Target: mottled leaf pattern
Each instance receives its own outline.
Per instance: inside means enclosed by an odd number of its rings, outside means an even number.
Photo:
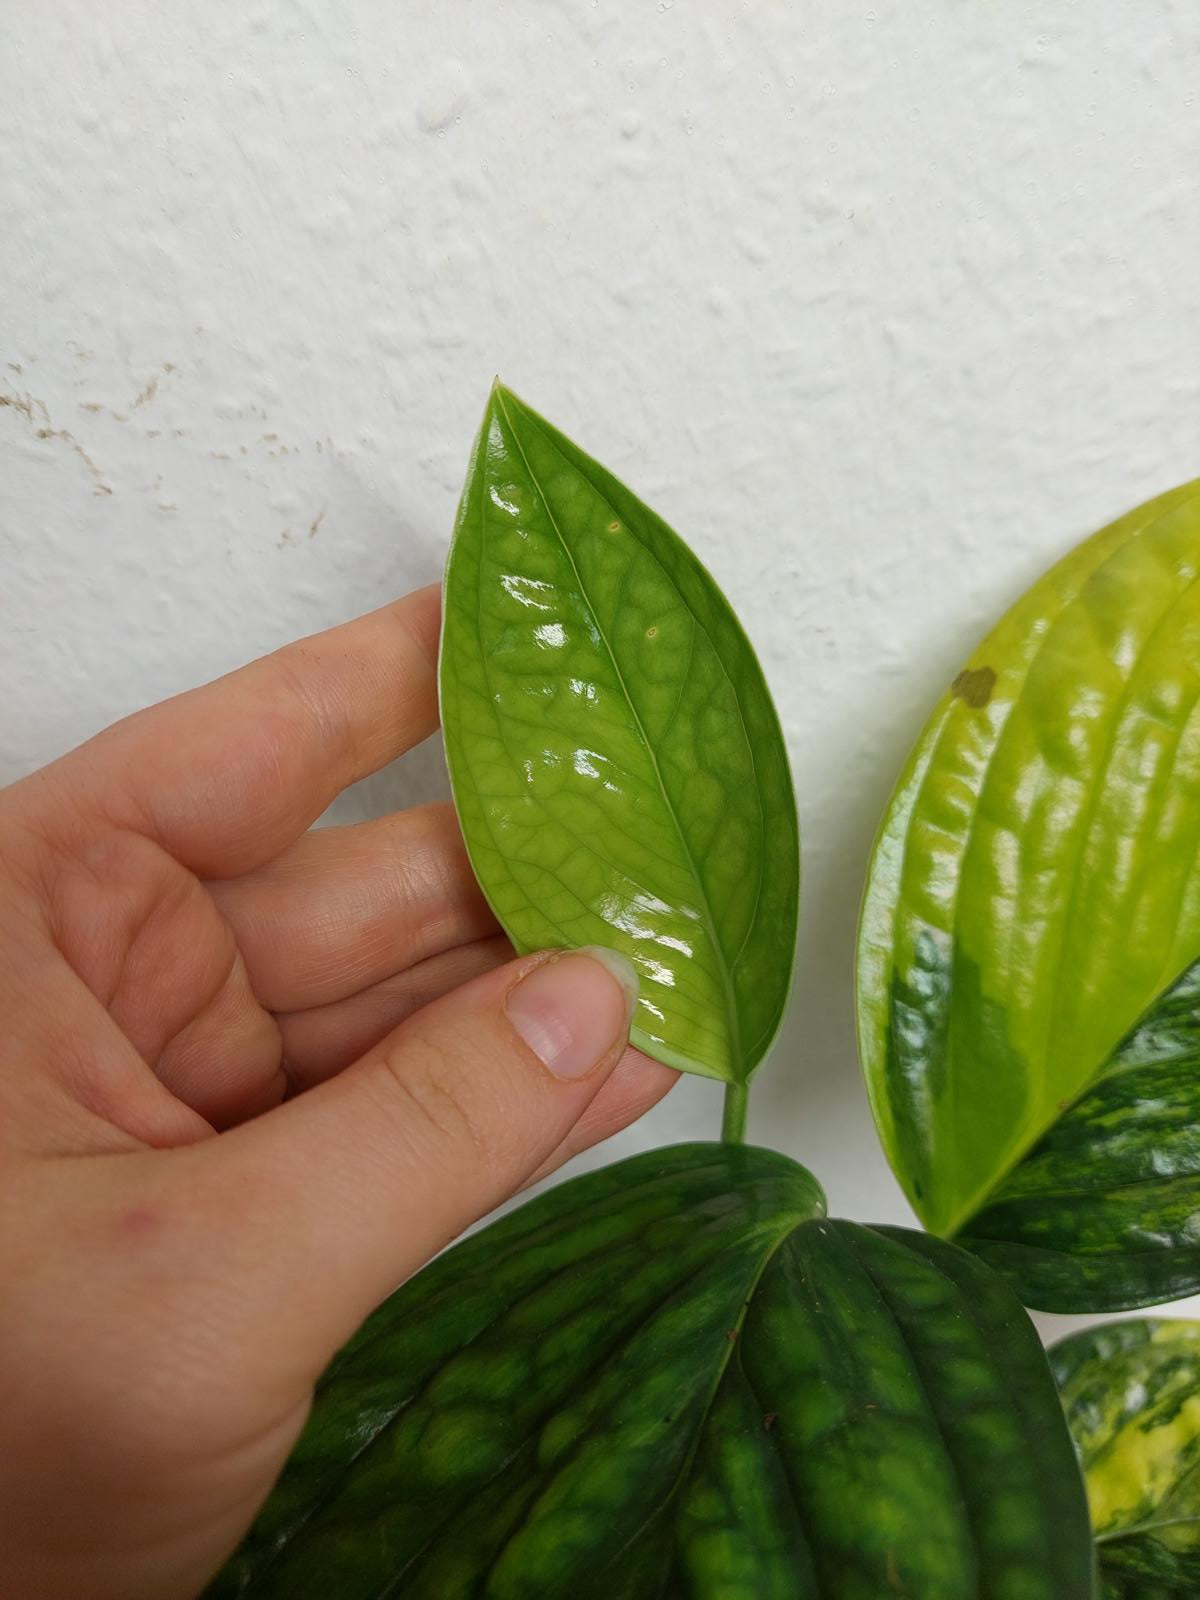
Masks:
[[[1106,1595],[1117,1600],[1188,1600],[1200,1594],[1200,1322],[1139,1319],[1094,1327],[1063,1341],[1050,1352],[1051,1363],[1085,1474]]]
[[[1200,954],[1200,489],[1194,483],[1152,501],[1084,543],[1030,591],[987,638],[949,688],[905,768],[882,826],[871,866],[859,947],[859,1033],[873,1108],[892,1163],[922,1219],[938,1233],[974,1232],[973,1214],[1001,1198],[999,1185],[1096,1081],[1128,1033]],[[1105,1100],[1081,1109],[1068,1145],[1090,1138],[1094,1160],[1104,1133],[1151,1109],[1132,1084],[1116,1087],[1116,1063]],[[1109,1223],[1076,1207],[1076,1224],[1094,1239]],[[1127,1195],[1121,1228],[1128,1244],[1135,1196]],[[1172,1093],[1183,1094],[1187,1068],[1171,1067]],[[1017,1172],[1002,1197],[1013,1202],[1026,1179]],[[1141,1215],[1146,1235],[1160,1231],[1152,1211]],[[1117,1105],[1128,1091],[1141,1111]],[[1064,1211],[1057,1244],[1068,1242]]]
[[[967,1223],[958,1240],[1008,1277],[1026,1304],[1053,1311],[1126,1309],[1181,1298],[1200,1286],[1200,963],[1196,963],[1155,1005],[1114,1054],[1090,1088],[1064,1114],[996,1190],[990,1203]]]
[[[783,1015],[793,964],[799,881],[798,832],[786,750],[760,667],[733,613],[706,571],[672,531],[609,473],[499,385],[492,394],[470,466],[446,577],[440,688],[446,747],[455,800],[474,869],[499,919],[518,949],[599,944],[620,948],[640,970],[641,990],[633,1037],[643,1049],[678,1068],[743,1083],[768,1049]]]
[[[444,1255],[373,1317],[325,1378],[294,1460],[246,1545],[211,1591],[209,1600],[384,1600],[774,1600],[881,1600],[1090,1600],[1094,1561],[1082,1483],[1044,1355],[1026,1315],[1007,1287],[966,1251],[923,1235],[825,1220],[814,1180],[784,1157],[762,1150],[695,1144],[651,1153],[561,1186]]]

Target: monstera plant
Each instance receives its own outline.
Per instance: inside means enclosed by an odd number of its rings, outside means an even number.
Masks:
[[[1129,1322],[1088,1331],[1045,1355],[1023,1305],[1086,1311],[1145,1305],[1200,1287],[1200,488],[1167,494],[1093,537],[1032,589],[955,677],[902,774],[872,857],[859,949],[858,1004],[862,1056],[884,1148],[928,1233],[828,1219],[817,1180],[785,1156],[743,1144],[748,1087],[784,1017],[793,966],[799,879],[798,831],[785,745],[760,665],[717,585],[673,531],[615,478],[500,385],[494,388],[470,464],[446,577],[440,692],[451,785],[475,874],[517,950],[607,944],[632,960],[641,981],[632,1039],[648,1054],[726,1085],[722,1141],[656,1150],[560,1185],[451,1249],[381,1306],[323,1377],[306,1432],[253,1530],[208,1593],[215,1600],[468,1600],[825,1600],[1137,1600],[1200,1594],[1200,1336],[1188,1323]]]

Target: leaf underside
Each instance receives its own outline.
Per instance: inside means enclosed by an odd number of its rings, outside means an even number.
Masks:
[[[620,949],[638,968],[641,990],[632,1037],[642,1049],[677,1068],[744,1083],[767,1050],[780,1024],[790,986],[798,904],[798,831],[786,749],[761,669],[728,603],[677,534],[597,463],[498,384],[492,394],[468,472],[446,576],[440,682],[447,757],[456,806],[476,876],[517,950],[602,945]]]
[[[1186,1107],[1200,1111],[1195,1072],[1194,975],[1187,972],[1200,955],[1200,491],[1194,483],[1152,501],[1087,541],[1033,587],[980,646],[939,705],[902,774],[875,845],[859,941],[859,1032],[872,1105],[890,1159],[920,1217],[935,1231],[988,1242],[987,1259],[1005,1266],[1032,1303],[1079,1310],[1145,1303],[1145,1297],[1198,1286],[1188,1218],[1196,1166]],[[1155,1006],[1171,1010],[1174,1033],[1160,1060],[1129,1044],[1135,1029],[1165,1032]],[[1163,1139],[1171,1148],[1165,1164],[1141,1189],[1125,1186]],[[1062,1259],[1098,1252],[1108,1236],[1104,1267]],[[1149,1263],[1153,1249],[1175,1259]]]
[[[562,1186],[458,1246],[398,1293],[370,1321],[326,1376],[296,1455],[250,1538],[210,1593],[210,1599],[423,1600],[694,1597],[698,1600],[874,1600],[887,1594],[955,1600],[1084,1600],[1094,1594],[1092,1550],[1081,1481],[1046,1360],[1026,1315],[1003,1283],[958,1247],[919,1234],[824,1220],[815,1182],[786,1158],[761,1150],[695,1144],[650,1153]]]
[[[1200,1322],[1139,1319],[1090,1328],[1059,1343],[1049,1355],[1086,1478],[1106,1597],[1110,1600],[1193,1600],[1200,1591]]]

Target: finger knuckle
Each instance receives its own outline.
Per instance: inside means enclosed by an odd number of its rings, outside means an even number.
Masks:
[[[470,1150],[479,1161],[491,1162],[492,1144],[472,1071],[466,1062],[409,1049],[386,1051],[380,1060],[393,1114],[399,1118],[405,1136],[425,1144]]]

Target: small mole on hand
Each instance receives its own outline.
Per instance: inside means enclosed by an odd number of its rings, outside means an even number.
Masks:
[[[974,669],[965,669],[957,675],[951,686],[953,695],[961,699],[969,706],[975,709],[981,709],[989,704],[996,682],[996,671],[988,665]]]

